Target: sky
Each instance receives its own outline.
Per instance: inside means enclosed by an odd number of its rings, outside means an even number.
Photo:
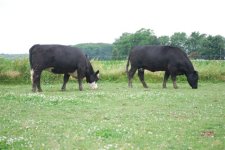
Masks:
[[[176,32],[184,32],[189,35],[194,31],[210,35],[221,35],[225,38],[225,9],[223,0],[0,0],[0,54],[21,54],[28,53],[31,46],[35,44],[54,44],[73,45],[81,43],[112,43],[121,36],[124,32],[134,33],[140,29],[144,28],[153,30],[157,37],[164,35],[170,36]]]

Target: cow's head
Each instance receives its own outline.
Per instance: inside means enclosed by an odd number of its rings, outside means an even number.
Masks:
[[[90,74],[89,73],[89,78],[88,76],[87,81],[89,84],[91,89],[97,89],[98,88],[97,83],[97,82],[99,79],[99,70],[94,73]]]
[[[187,79],[189,84],[192,88],[193,89],[197,89],[198,87],[198,77],[199,79],[198,73],[199,72],[195,71],[193,72],[189,74],[188,73]]]

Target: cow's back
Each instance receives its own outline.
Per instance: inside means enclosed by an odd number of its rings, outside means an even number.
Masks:
[[[184,52],[180,49],[176,47],[168,46],[137,46],[133,48],[130,53],[130,59],[131,65],[135,66],[138,68],[142,68],[147,69],[151,71],[162,71],[167,70],[169,64],[171,64],[178,65],[176,64],[183,65],[188,65],[191,63],[190,62],[185,52]]]
[[[42,69],[49,68],[51,67],[61,69],[67,71],[72,71],[77,68],[79,64],[87,65],[86,58],[86,57],[80,49],[73,47],[61,45],[35,45],[31,47],[29,52],[30,54],[30,60],[31,68],[36,68],[34,67],[42,66]]]

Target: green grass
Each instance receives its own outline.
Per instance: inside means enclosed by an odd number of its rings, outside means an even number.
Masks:
[[[201,149],[205,150],[210,149],[221,150],[225,148],[225,84],[223,83],[199,83],[199,89],[195,90],[191,89],[186,82],[182,83],[178,83],[179,89],[176,90],[172,88],[172,84],[168,82],[168,89],[161,89],[161,83],[148,83],[151,89],[144,89],[139,81],[133,83],[133,88],[129,89],[126,82],[116,83],[105,82],[99,81],[99,89],[95,90],[90,90],[87,84],[84,84],[84,91],[79,92],[77,83],[71,82],[68,83],[67,91],[63,92],[59,91],[61,84],[52,85],[48,84],[42,85],[44,92],[40,93],[31,93],[31,85],[0,85],[0,149],[129,149],[175,149],[179,150],[196,149]]]
[[[30,84],[30,67],[28,59],[10,60],[0,58],[0,84]],[[225,82],[225,60],[201,60],[203,61],[192,60],[193,64],[195,68],[199,73],[200,80],[208,82]],[[121,82],[121,81],[126,82],[127,80],[126,72],[125,71],[127,60],[113,61],[104,61],[92,60],[91,62],[93,66],[95,71],[100,69],[100,76],[102,81],[106,81]],[[64,77],[61,75],[57,75],[44,71],[42,74],[42,82],[47,83],[60,83]],[[153,82],[161,82],[163,76],[163,72],[152,72],[146,71],[147,76],[145,78]],[[186,77],[180,75],[178,78],[179,81],[186,81]],[[138,78],[135,76],[135,80]]]

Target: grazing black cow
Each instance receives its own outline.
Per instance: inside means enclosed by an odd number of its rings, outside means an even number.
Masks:
[[[61,89],[64,90],[66,89],[66,83],[68,82],[70,75],[77,78],[78,80],[79,86],[79,90],[81,91],[83,90],[82,83],[82,79],[86,76],[86,80],[90,85],[92,89],[96,89],[97,87],[96,80],[97,82],[98,78],[99,71],[95,72],[94,71],[90,62],[86,57],[82,51],[78,48],[68,46],[60,45],[35,45],[30,48],[29,52],[29,56],[31,69],[32,91],[36,92],[36,87],[40,93],[42,90],[40,84],[40,80],[41,74],[43,70],[47,70],[53,73],[58,74],[64,74],[64,80],[63,85]]]
[[[137,46],[132,49],[129,55],[127,64],[126,69],[128,77],[128,86],[132,88],[132,79],[137,69],[138,71],[138,75],[140,80],[145,88],[149,87],[145,84],[144,77],[144,71],[145,69],[153,72],[156,71],[165,71],[165,73],[163,83],[163,88],[166,88],[166,83],[170,75],[173,82],[174,89],[178,88],[176,84],[176,76],[179,75],[185,75],[187,78],[189,84],[193,89],[197,89],[198,83],[198,72],[194,70],[194,68],[191,62],[187,56],[185,52],[184,52],[180,49],[176,47],[166,46]],[[129,62],[131,63],[131,67],[128,73]]]

